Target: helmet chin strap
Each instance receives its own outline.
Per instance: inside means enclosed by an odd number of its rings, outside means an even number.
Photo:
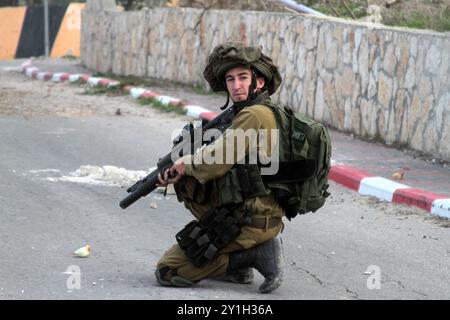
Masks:
[[[255,92],[256,88],[257,88],[257,84],[256,80],[257,78],[256,74],[252,69],[252,75],[251,84],[249,87],[249,93],[247,99],[247,101],[251,102],[252,101],[257,97],[257,92]]]
[[[219,108],[222,110],[226,109],[229,103],[230,97],[228,90],[226,91],[227,93],[227,99],[225,104],[221,107]]]

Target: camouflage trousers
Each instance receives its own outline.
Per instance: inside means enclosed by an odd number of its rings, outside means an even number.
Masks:
[[[159,270],[167,266],[171,271],[166,274],[164,280],[169,281],[172,274],[175,274],[193,282],[197,282],[203,279],[213,278],[217,278],[225,275],[228,267],[229,253],[250,248],[276,237],[283,227],[282,223],[272,228],[260,229],[246,226],[242,228],[239,237],[218,252],[215,258],[204,266],[199,268],[193,265],[178,244],[174,245],[166,251],[158,262],[156,268]],[[177,193],[178,200],[183,202],[186,208],[198,219],[207,211],[215,206],[218,201],[213,185],[201,184],[193,177],[186,176],[174,186]]]

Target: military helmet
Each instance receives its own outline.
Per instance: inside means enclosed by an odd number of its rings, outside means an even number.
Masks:
[[[215,47],[209,57],[203,75],[208,82],[212,90],[216,92],[221,91],[227,91],[224,76],[231,69],[240,66],[252,68],[264,76],[267,88],[270,95],[277,90],[281,83],[282,79],[277,67],[273,62],[271,58],[262,53],[262,46],[249,46],[243,42],[226,42]]]

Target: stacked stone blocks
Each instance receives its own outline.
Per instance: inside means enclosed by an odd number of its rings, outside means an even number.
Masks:
[[[279,66],[284,79],[282,86],[274,98],[335,128],[364,138],[381,140],[387,143],[407,147],[450,160],[450,36],[446,34],[348,22],[338,19],[318,18],[286,13],[252,12],[213,10],[202,10],[186,8],[153,8],[155,9],[130,12],[84,10],[82,18],[81,53],[84,64],[95,71],[151,77],[208,87],[202,76],[207,56],[214,46],[226,40],[242,40],[252,44],[260,44]]]

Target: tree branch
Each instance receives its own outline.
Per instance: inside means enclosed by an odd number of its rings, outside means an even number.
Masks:
[[[351,10],[346,3],[345,0],[342,0],[342,2],[345,7],[349,12],[353,18],[354,19],[356,20],[357,19],[353,12]]]

